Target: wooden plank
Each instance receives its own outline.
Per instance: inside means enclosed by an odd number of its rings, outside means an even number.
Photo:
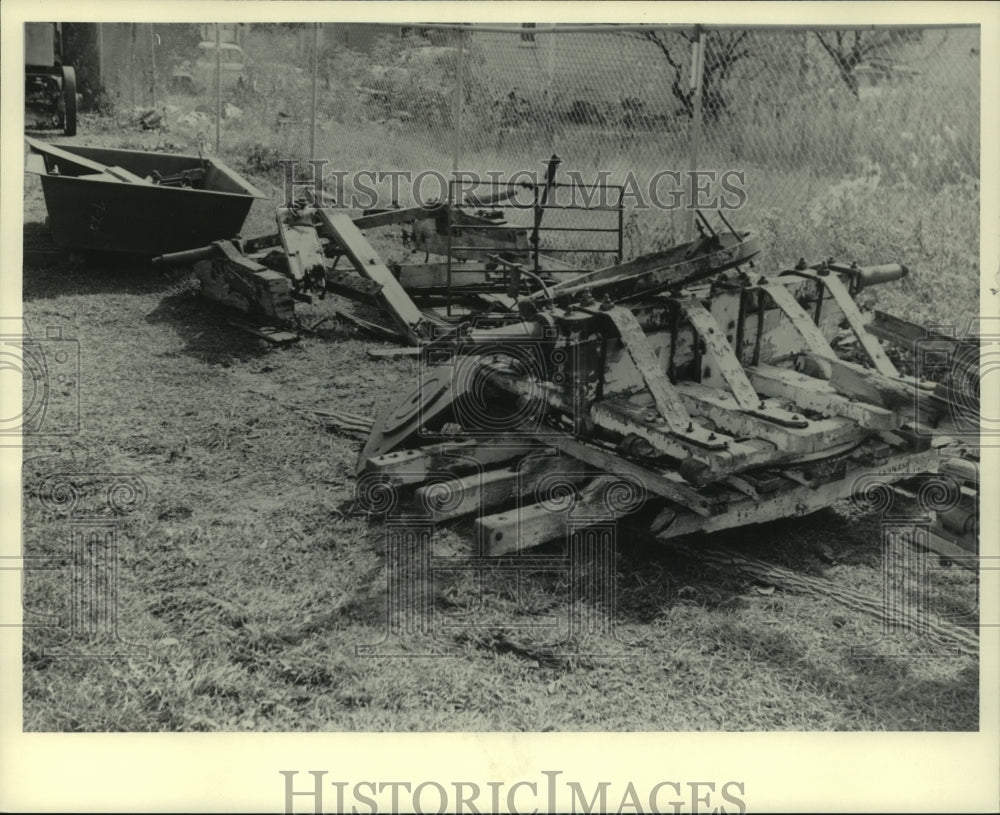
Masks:
[[[449,242],[447,231],[439,231],[440,225],[437,216],[414,223],[413,236],[414,245],[419,250],[438,255],[450,255],[457,259],[473,259],[484,260],[492,253],[501,252],[509,258],[516,258],[525,262],[529,259],[530,247],[526,228],[508,226],[503,222],[468,214],[459,209],[452,209],[451,226],[454,231]]]
[[[276,327],[262,326],[256,325],[238,320],[229,320],[228,324],[276,345],[285,345],[300,341],[299,336],[291,332]]]
[[[856,422],[860,427],[870,430],[889,430],[899,425],[900,421],[895,412],[886,408],[851,400],[837,393],[827,381],[808,376],[796,371],[762,364],[746,369],[753,385],[762,395],[791,400],[799,409],[815,411],[831,416],[842,416]]]
[[[675,480],[663,474],[617,455],[583,443],[569,436],[555,435],[539,435],[539,441],[549,445],[570,456],[603,471],[619,473],[635,477],[651,492],[671,500],[689,509],[699,515],[708,516],[714,511],[711,502],[683,480]]]
[[[953,539],[946,537],[948,531],[938,528],[931,528],[927,537],[923,539],[927,548],[939,555],[947,558],[957,565],[969,571],[978,572],[980,567],[980,561],[979,554],[960,544],[966,542],[959,539]]]
[[[325,286],[326,290],[349,299],[369,304],[376,304],[382,287],[369,279],[354,272],[342,271],[335,271],[328,268],[325,271]]]
[[[421,264],[403,264],[398,267],[400,284],[407,290],[418,289],[437,289],[446,290],[448,285],[448,265],[445,261]],[[468,262],[452,265],[452,288],[477,285],[495,285],[499,287],[504,285],[505,276],[503,272],[497,269],[488,270],[485,263]]]
[[[385,327],[363,319],[343,309],[336,309],[336,316],[344,319],[358,327],[380,338],[395,341],[399,341],[404,339],[401,335],[394,331]]]
[[[760,403],[760,399],[728,342],[722,329],[712,316],[697,299],[675,300],[680,303],[684,314],[702,341],[705,352],[730,389],[737,403],[734,407],[740,407],[747,410],[756,410]]]
[[[514,443],[494,439],[482,441],[468,441],[434,444],[420,448],[391,452],[369,458],[364,464],[364,473],[382,477],[394,484],[413,484],[420,483],[435,475],[472,470],[493,464],[497,464],[526,455],[538,447],[534,442]]]
[[[743,411],[730,394],[698,383],[679,383],[676,387],[692,415],[708,417],[719,428],[738,438],[762,439],[775,445],[779,455],[818,453],[826,449],[841,445],[852,439],[861,440],[866,432],[849,418],[838,417],[810,420],[799,427],[780,425],[761,417],[757,412]]]
[[[931,332],[920,326],[902,319],[875,309],[873,320],[866,326],[866,330],[875,336],[911,350],[916,343],[929,339],[955,341],[955,339]]]
[[[352,219],[355,226],[360,230],[406,223],[425,218],[434,214],[437,208],[411,207],[364,214]]]
[[[319,207],[316,211],[327,229],[359,273],[382,286],[381,300],[410,345],[418,345],[425,320],[420,311],[357,227],[345,213]]]
[[[656,451],[700,467],[692,467],[688,473],[689,479],[700,484],[705,484],[729,474],[740,472],[752,467],[764,466],[781,460],[782,454],[773,444],[763,440],[751,438],[739,441],[731,440],[721,449],[707,449],[672,433],[666,425],[645,420],[648,410],[629,404],[625,399],[603,399],[591,407],[591,418],[600,427],[625,437],[632,435],[647,440]]]
[[[715,477],[759,464],[765,464],[776,458],[774,445],[754,439],[738,442],[721,433],[710,434],[707,430],[702,429],[703,437],[692,433],[674,434],[650,406],[643,407],[630,403],[627,399],[611,397],[591,405],[590,417],[596,425],[622,436],[635,435],[647,440],[657,451],[682,460],[690,459],[704,465],[704,472]],[[497,368],[490,371],[490,382],[510,393],[530,399],[540,399],[556,410],[571,414],[575,411],[573,406],[567,403],[560,388],[554,384],[512,376]],[[715,439],[707,440],[708,435],[714,435]]]
[[[748,497],[744,500],[732,502],[725,510],[707,518],[691,513],[678,513],[673,519],[663,518],[670,524],[656,531],[661,540],[699,532],[706,533],[772,521],[780,518],[799,517],[829,506],[852,495],[858,478],[865,476],[891,483],[914,473],[936,470],[939,453],[933,449],[923,453],[897,456],[889,459],[881,466],[868,465],[847,470],[843,478],[816,486],[799,485],[768,496],[766,500],[756,501]]]
[[[619,306],[603,312],[611,319],[619,333],[622,343],[637,369],[644,383],[651,394],[660,414],[672,432],[688,434],[695,432],[695,427],[678,394],[662,369],[654,351],[632,311]],[[707,439],[708,433],[702,428],[698,428]]]
[[[831,372],[830,385],[835,391],[848,398],[852,398],[896,412],[905,421],[915,421],[933,428],[938,419],[947,409],[947,403],[934,398],[933,393],[921,392],[917,383],[893,379],[876,371],[840,359],[824,360]],[[807,353],[806,358],[816,363],[816,358]]]
[[[494,556],[523,551],[566,536],[571,515],[595,523],[605,520],[616,520],[629,512],[616,513],[610,506],[603,492],[618,480],[612,475],[596,477],[580,490],[576,500],[567,500],[558,505],[538,503],[479,518],[475,524],[487,555]]]
[[[419,356],[422,350],[420,347],[408,346],[395,348],[371,348],[367,349],[367,355],[372,358],[378,359]]]
[[[471,295],[471,298],[482,303],[487,308],[499,305],[503,311],[516,312],[517,300],[499,292],[481,292]]]
[[[592,477],[593,473],[573,458],[543,453],[530,455],[508,467],[456,477],[440,484],[428,484],[417,489],[416,496],[435,522],[470,514],[477,511],[481,514],[489,508],[500,506],[515,499],[530,495],[541,484],[573,485]],[[435,495],[440,495],[443,500],[436,502]]]

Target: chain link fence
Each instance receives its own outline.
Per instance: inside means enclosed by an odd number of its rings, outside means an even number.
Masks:
[[[550,156],[560,156],[556,182],[624,184],[622,249],[625,259],[671,246],[693,237],[692,199],[706,210],[720,209],[738,229],[754,231],[764,240],[763,265],[827,257],[865,262],[902,261],[934,277],[968,271],[953,285],[971,308],[977,301],[980,68],[978,27],[915,27],[770,28],[594,26],[411,26],[363,24],[306,25],[254,24],[239,39],[247,64],[225,68],[236,81],[223,83],[223,100],[215,100],[212,76],[184,90],[167,80],[183,62],[180,47],[160,57],[148,37],[167,39],[166,25],[121,35],[119,101],[144,105],[142,76],[163,90],[168,122],[180,121],[205,149],[218,149],[244,172],[276,178],[278,159],[328,159],[327,170],[433,172],[448,178],[456,170],[481,174],[533,172],[542,180]],[[904,280],[911,316],[933,318],[933,289],[918,290]],[[407,205],[410,188],[392,190],[388,182],[371,181],[381,205]],[[564,212],[564,225],[581,225],[587,213]],[[128,69],[129,48],[156,64],[149,75],[139,55]],[[218,145],[214,144],[215,110],[222,113]]]

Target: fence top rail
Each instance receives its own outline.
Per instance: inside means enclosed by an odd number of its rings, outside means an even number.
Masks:
[[[699,30],[704,32],[741,30],[785,32],[827,31],[925,30],[974,28],[980,26],[978,22],[895,24],[830,24],[826,23],[804,24],[760,24],[738,23],[684,24],[580,24],[572,23],[540,24],[533,28],[525,28],[518,24],[436,23],[414,23],[413,28],[436,30],[467,31],[475,33],[543,34],[637,32],[656,30],[663,30],[694,34]]]

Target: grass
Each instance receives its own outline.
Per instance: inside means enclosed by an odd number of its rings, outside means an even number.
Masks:
[[[131,473],[146,484],[145,502],[119,518],[118,635],[135,653],[120,660],[60,659],[51,652],[65,642],[68,589],[65,570],[27,572],[25,608],[62,616],[63,628],[27,628],[24,647],[24,729],[30,731],[215,731],[638,730],[693,731],[978,730],[978,657],[971,653],[946,658],[911,634],[883,637],[879,621],[828,599],[776,591],[628,531],[615,559],[614,629],[574,634],[575,653],[556,647],[570,633],[570,578],[565,573],[442,570],[420,588],[433,611],[434,638],[396,631],[381,647],[422,657],[359,657],[355,650],[385,638],[388,574],[384,527],[354,503],[353,465],[361,444],[325,431],[321,422],[282,404],[373,415],[408,387],[417,370],[412,359],[368,361],[369,339],[333,319],[295,346],[278,350],[229,328],[214,309],[196,297],[186,271],[53,261],[24,270],[24,313],[31,327],[59,325],[81,345],[81,433],[67,440],[29,439],[24,462],[25,553],[65,560],[72,524],[41,502],[41,485],[51,473]],[[869,264],[899,260],[915,268],[910,278],[872,291],[873,304],[912,320],[961,320],[976,306],[977,187],[959,175],[923,185],[888,168],[835,172],[811,158],[798,164],[745,152],[750,199],[737,224],[760,233],[768,249],[761,270],[830,255]],[[881,589],[878,518],[843,504],[816,514],[705,540],[878,596]],[[451,156],[439,132],[386,130],[330,112],[320,123],[317,154],[335,159],[336,169],[374,167],[450,170]],[[280,176],[273,159],[307,156],[305,128],[274,128],[272,114],[286,102],[273,96],[223,126],[223,157],[265,191],[279,192]],[[631,149],[570,132],[564,156],[573,169],[647,172],[686,161],[682,145],[633,139]],[[164,134],[123,133],[112,119],[86,119],[81,142],[190,149],[215,135],[176,127]],[[975,612],[976,577],[955,569],[932,569],[927,602],[938,613]],[[479,141],[462,158],[472,168],[504,169],[548,155],[550,145],[522,138],[499,146],[493,138]],[[678,213],[635,212],[627,252],[639,254],[675,241],[682,223]],[[26,242],[43,247],[45,209],[37,179],[26,177]],[[460,556],[470,544],[461,524],[435,534],[437,551]],[[271,232],[274,201],[255,203],[244,234]],[[704,166],[726,166],[737,146],[708,143]],[[81,485],[84,506],[102,506],[101,477]],[[328,302],[300,308],[308,325],[329,314]]]

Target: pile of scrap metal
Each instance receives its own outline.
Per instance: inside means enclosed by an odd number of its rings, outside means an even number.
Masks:
[[[940,434],[949,434],[956,442],[942,449],[940,470],[951,488],[948,503],[933,514],[933,524],[929,530],[929,548],[967,568],[976,568],[979,542],[980,420],[980,351],[982,339],[975,331],[958,337],[953,329],[928,329],[877,310],[868,326],[869,332],[887,342],[906,355],[921,379],[935,383],[933,392],[937,400],[947,405],[947,410],[941,412],[935,431]],[[901,488],[919,491],[920,484],[909,485],[904,482]]]
[[[549,199],[559,158],[553,155],[544,184],[493,185],[489,193],[461,200],[412,207],[368,211],[353,219],[344,209],[329,205],[327,198],[306,188],[304,198],[276,208],[277,233],[262,237],[216,241],[207,246],[155,257],[154,263],[193,264],[205,297],[242,311],[259,325],[265,324],[264,336],[273,340],[294,338],[294,300],[311,302],[329,292],[381,308],[394,322],[391,330],[340,312],[368,330],[415,346],[450,329],[471,313],[500,310],[515,316],[518,298],[578,276],[583,270],[556,257],[552,253],[585,251],[590,256],[609,252],[620,262],[622,250],[622,210],[620,196],[617,205],[590,207],[608,212],[617,222],[616,228],[544,227],[548,230],[617,236],[613,247],[541,249],[542,219],[547,209],[560,208]],[[410,228],[403,236],[411,251],[425,253],[424,262],[387,264],[371,244],[365,231],[402,225]],[[505,210],[522,187],[530,190],[534,201],[517,208],[533,210],[533,226],[516,226],[507,222]],[[704,241],[693,246],[696,254],[713,247]],[[351,268],[337,269],[342,258]]]
[[[490,312],[503,321],[520,321],[520,311],[535,296],[553,291],[568,292],[611,277],[669,268],[689,276],[705,275],[751,259],[758,251],[757,241],[747,233],[714,230],[699,212],[699,239],[624,264],[620,262],[621,236],[617,240],[615,263],[589,272],[538,250],[539,215],[533,229],[508,225],[501,210],[485,208],[514,194],[508,189],[476,203],[477,211],[469,212],[469,205],[438,203],[430,206],[374,211],[353,218],[341,209],[300,202],[276,208],[277,233],[268,236],[216,241],[205,247],[154,257],[156,264],[192,264],[205,297],[243,312],[257,324],[237,323],[274,342],[295,340],[295,301],[312,302],[329,292],[379,308],[392,319],[392,330],[341,311],[341,315],[381,337],[400,340],[414,347],[453,331],[473,315]],[[407,236],[414,250],[426,253],[425,263],[385,263],[362,230],[403,224],[412,227]],[[641,275],[638,283],[630,277],[622,292],[646,280]],[[340,259],[347,259],[350,269],[337,269]],[[605,293],[617,292],[620,287],[610,285]],[[585,228],[572,228],[575,233],[591,231]],[[427,262],[432,254],[441,259]]]
[[[698,212],[698,239],[622,263],[620,229],[613,264],[586,271],[540,252],[539,227],[553,183],[551,162],[546,186],[535,198],[534,228],[507,224],[501,209],[512,190],[500,190],[484,200],[369,212],[357,217],[313,199],[277,208],[277,234],[255,239],[225,241],[159,258],[160,262],[193,262],[204,294],[269,326],[253,330],[275,342],[296,338],[294,302],[333,293],[381,307],[393,319],[393,331],[353,317],[358,325],[406,341],[420,357],[420,383],[378,418],[357,463],[359,500],[374,512],[416,514],[431,523],[471,518],[484,556],[520,551],[583,529],[635,516],[663,538],[741,526],[816,511],[852,495],[897,489],[915,474],[939,473],[958,500],[939,506],[932,544],[949,555],[978,550],[977,468],[970,454],[959,455],[948,425],[969,389],[956,389],[953,371],[937,382],[900,373],[876,337],[893,333],[864,317],[853,299],[864,288],[897,280],[909,272],[900,264],[866,266],[827,261],[759,275],[752,264],[760,248],[755,237],[728,224],[717,230]],[[390,265],[382,261],[363,230],[407,223],[414,248],[428,253],[424,263]],[[837,341],[846,329],[853,338],[853,355],[846,354]],[[979,367],[967,366],[962,376],[975,379]]]
[[[294,300],[310,302],[331,292],[353,300],[381,307],[393,321],[395,331],[365,323],[372,331],[416,345],[434,335],[434,325],[448,326],[446,318],[430,309],[420,309],[414,301],[448,293],[474,295],[486,306],[505,298],[511,279],[510,269],[518,267],[526,248],[526,230],[509,227],[486,215],[470,214],[446,204],[373,212],[354,218],[341,209],[299,202],[276,208],[277,234],[262,237],[217,241],[207,247],[156,257],[154,263],[179,264],[192,263],[206,297],[244,312],[258,322],[285,328],[295,327]],[[467,235],[479,231],[478,244],[494,243],[475,252],[484,259],[458,264],[449,276],[449,262],[387,266],[362,230],[410,223],[416,247],[429,253],[454,255],[461,251],[447,252],[445,231],[461,227]],[[337,269],[342,258],[352,269]],[[559,268],[554,275],[566,275],[566,269]]]
[[[663,538],[720,530],[813,512],[853,495],[880,495],[914,474],[937,474],[955,446],[946,435],[955,398],[935,383],[899,373],[853,299],[865,287],[897,280],[909,272],[902,264],[860,266],[829,261],[759,275],[748,262],[757,249],[751,237],[730,232],[711,252],[695,252],[695,263],[670,250],[543,287],[519,301],[519,322],[487,325],[487,320],[423,346],[419,385],[379,415],[357,463],[358,498],[373,511],[436,523],[461,518],[472,520],[482,555],[502,555],[612,524],[630,516]],[[835,340],[847,326],[865,363],[841,358]],[[976,514],[959,511],[952,520],[968,532]],[[938,507],[947,516],[959,504]]]

